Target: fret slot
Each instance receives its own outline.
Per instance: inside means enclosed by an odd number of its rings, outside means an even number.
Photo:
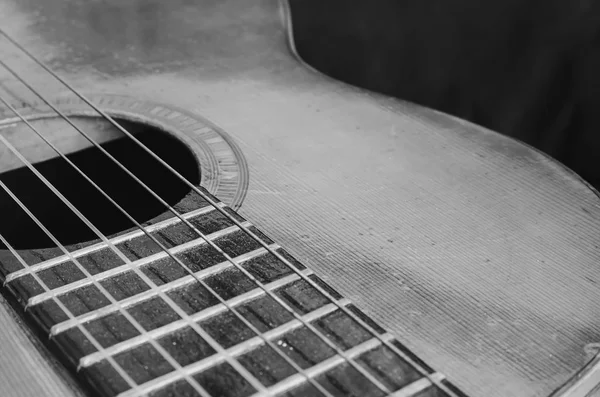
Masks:
[[[322,397],[325,395],[319,391],[314,385],[307,383],[302,383],[301,385],[294,388],[283,393],[276,395],[279,397]]]
[[[65,262],[51,268],[40,271],[38,274],[41,280],[52,290],[75,282],[84,279],[85,277],[84,273],[72,262]]]
[[[212,294],[203,285],[190,279],[191,283],[190,283],[181,288],[175,289],[167,293],[170,298],[189,315],[190,315],[207,310],[220,304],[216,297]]]
[[[356,360],[360,365],[366,369],[390,390],[395,391],[400,389],[422,377],[422,376],[404,360],[387,347],[382,345],[361,355]]]
[[[222,298],[226,300],[233,298],[256,288],[256,284],[238,269],[236,268],[230,267],[220,272],[212,275],[205,280],[206,284]]]
[[[186,397],[195,397],[199,395],[191,385],[185,380],[174,382],[165,387],[149,394],[149,397],[173,397],[177,396]]]
[[[100,309],[111,304],[110,300],[94,285],[89,285],[67,293],[59,297],[58,298],[74,316],[79,316],[88,312]]]
[[[288,312],[270,296],[263,295],[242,305],[238,308],[238,312],[242,315],[253,325],[260,331],[263,333],[278,327],[293,320],[293,316]]]
[[[141,267],[142,272],[148,276],[157,286],[163,285],[187,276],[188,272],[181,266],[171,258],[165,258]]]
[[[196,332],[191,327],[185,327],[159,339],[159,344],[164,347],[167,352],[182,366],[186,366],[188,365],[206,358],[216,353],[216,351]]]
[[[131,271],[127,271],[113,277],[102,280],[100,283],[108,292],[113,297],[118,301],[120,301],[135,296],[151,289],[142,279],[140,276]]]
[[[307,376],[314,379],[320,384],[324,385],[324,377],[326,380],[328,372],[340,365],[348,365],[346,360],[342,356],[334,354],[328,357],[323,356],[322,359],[303,368]],[[269,388],[272,393],[279,394],[291,390],[306,382],[306,378],[300,374],[296,374]],[[346,353],[349,360],[353,360],[358,356],[380,345],[381,341],[377,339],[371,339],[347,351]],[[368,387],[375,387],[372,383],[368,381],[364,381]],[[357,371],[353,367],[349,366],[354,373],[361,374]],[[335,395],[336,391],[327,390]],[[386,335],[386,339],[391,339],[391,337]]]
[[[340,310],[336,310],[336,311],[314,322],[313,326],[317,329],[330,340],[343,350],[349,349],[366,341],[371,338],[371,334],[359,324]]]
[[[304,326],[292,331],[276,341],[277,348],[293,360],[300,368],[305,369],[313,366],[322,361],[335,355],[335,351],[327,345],[315,334],[310,330]]]
[[[267,283],[288,275],[292,274],[294,271],[287,266],[272,254],[267,253],[265,254],[251,259],[245,264],[245,268],[261,283]],[[278,251],[284,251],[279,249]],[[298,270],[302,270],[300,267]]]
[[[227,363],[223,363],[193,376],[198,382],[203,385],[211,396],[234,397],[243,397],[251,395],[256,391],[244,377]]]
[[[240,230],[233,233],[227,235],[215,241],[216,245],[231,257],[235,257],[247,252],[258,249],[262,247],[257,241],[253,239],[244,232]]]
[[[90,322],[83,325],[100,344],[103,348],[107,348],[121,342],[127,341],[140,334],[132,324],[120,313],[114,313],[104,317]]]
[[[352,394],[367,397],[382,397],[386,394],[377,388],[370,382],[359,372],[347,363],[343,363],[321,375],[316,378],[317,382],[322,385],[325,389],[335,397],[344,397]]]
[[[254,334],[251,329],[230,311],[226,311],[199,323],[201,327],[222,346],[227,349],[242,342],[251,338]]]
[[[102,396],[115,396],[130,389],[129,385],[127,383],[108,361],[104,360],[91,367],[85,369],[78,373],[84,377],[93,389]]]
[[[276,295],[292,308],[296,313],[305,314],[318,308],[328,303],[330,301],[316,289],[309,284],[304,280],[299,280],[291,284],[280,290],[276,291]]]
[[[143,327],[147,332],[178,320],[181,318],[164,300],[159,297],[155,297],[151,299],[135,305],[131,307],[127,310],[134,320]]]
[[[156,349],[150,343],[146,343],[137,347],[114,356],[115,361],[128,373],[135,382],[139,385],[175,370]]]

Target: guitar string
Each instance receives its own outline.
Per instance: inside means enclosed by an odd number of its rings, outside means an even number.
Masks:
[[[366,329],[381,342],[409,363],[413,368],[426,377],[434,384],[452,396],[456,396],[456,394],[414,361],[413,359],[377,332],[367,323],[344,306],[340,305],[324,288],[299,271],[284,257],[265,243],[250,230],[226,211],[222,209],[207,195],[188,181],[180,174],[155,154],[109,116],[61,78],[42,62],[30,53],[2,30],[0,30],[0,34],[4,35],[7,39],[56,79],[131,139],[169,170],[177,177],[195,191],[221,213],[269,252],[284,263],[301,278],[315,288],[325,296],[342,311]],[[11,73],[78,131],[95,146],[109,156],[101,147],[76,126],[61,112],[12,70]],[[195,228],[165,202],[167,208],[177,217],[193,229]],[[140,181],[137,181],[157,199],[163,200]],[[231,262],[249,277],[254,278],[235,263]],[[114,159],[111,159],[125,171],[129,173],[127,169]],[[267,294],[271,295],[270,291],[259,285]],[[200,236],[205,239],[199,231],[194,230]],[[288,311],[298,317],[289,307]],[[274,299],[278,300],[276,296],[272,295]],[[322,337],[325,342],[330,342]],[[347,360],[352,365],[352,360]],[[360,373],[362,368],[358,367]],[[309,328],[311,324],[306,324]]]
[[[190,269],[177,258],[149,232],[124,209],[105,192],[78,167],[52,144],[39,130],[26,120],[26,118],[5,99],[0,96],[0,101],[6,106],[31,129],[62,158],[93,186],[97,190],[106,198],[133,223],[158,245],[164,251],[187,271],[193,277],[212,293],[223,304],[251,329],[255,333],[265,341],[265,343],[271,347],[299,373],[306,377],[307,381],[312,384],[327,397],[332,397],[332,395],[311,377],[296,363],[290,358],[282,352],[252,324],[240,314],[230,305],[214,291]],[[228,260],[235,262],[231,257],[222,252]],[[306,324],[303,318],[301,323]],[[212,241],[207,238],[204,241]],[[0,65],[4,63],[0,60]]]
[[[114,357],[111,356],[106,359],[116,371],[132,389],[136,384],[126,371],[115,361]],[[100,344],[82,324],[78,323],[76,326],[79,330],[90,342],[98,352],[103,352],[104,348]],[[0,241],[8,248],[11,253],[24,268],[28,268],[29,264],[24,259],[4,237],[0,232]],[[59,308],[66,314],[68,318],[75,319],[76,317],[64,304],[61,300],[53,296],[52,301],[56,303]],[[41,286],[44,291],[48,292],[49,290],[48,286],[41,279],[37,273],[33,272],[32,276],[37,283]],[[0,185],[10,196],[12,193],[1,180]],[[25,211],[29,210],[24,206],[20,207]],[[19,200],[15,202],[19,205]],[[25,311],[27,310],[27,306],[25,306]]]
[[[310,383],[326,397],[333,397],[331,393],[313,379],[310,375],[288,356],[277,348],[273,342],[267,338],[248,320],[244,317],[231,305],[201,279],[178,258],[176,257],[149,232],[112,198],[105,192],[90,178],[54,145],[15,108],[4,98],[0,94],[0,101],[7,107],[39,137],[59,155],[64,160],[72,167],[132,222],[150,238],[164,251],[173,259],[179,263],[190,275],[217,298],[219,302],[232,312],[247,326],[269,346],[274,350]],[[117,255],[121,254],[122,257],[128,260],[111,242],[110,247]],[[94,232],[107,243],[109,241],[97,228]],[[13,151],[14,147],[8,143],[2,135],[0,135],[0,142],[10,145],[9,150]],[[13,152],[21,161],[25,162],[28,167],[32,167],[25,158]],[[59,198],[67,205],[68,200],[60,194]],[[47,180],[43,179],[36,173],[45,185],[51,184]],[[77,211],[76,215],[83,220],[84,215]]]
[[[65,115],[25,81],[11,68],[0,60],[0,65],[12,74],[31,91],[39,97],[69,124],[138,183],[200,237],[220,253],[231,263],[242,272],[269,296],[279,304],[340,356],[374,385],[386,394],[392,393],[388,388],[335,344],[313,325],[307,322],[285,302],[234,260],[179,213],[143,182],[77,126]],[[191,269],[171,253],[153,236],[149,233],[122,208],[116,207],[126,216],[176,262],[205,287],[210,288],[197,277]],[[259,331],[255,331],[260,338],[271,344]],[[277,349],[278,354],[287,361],[290,359]],[[247,322],[245,318],[230,308],[242,321]],[[93,186],[107,197],[100,187]],[[312,379],[309,375],[301,371],[308,380]],[[300,368],[292,361],[288,361],[295,367]],[[213,207],[219,207],[213,202]],[[338,307],[343,306],[336,302]],[[115,205],[114,200],[109,200]],[[290,267],[289,263],[285,264]]]
[[[101,193],[114,205],[127,216],[129,216],[131,221],[137,224],[138,228],[143,229],[141,225],[136,221],[117,203],[108,195],[79,168],[50,142],[30,123],[26,119],[22,114],[11,105],[9,104],[7,100],[0,96],[0,101],[6,106],[43,140],[60,156],[66,161],[83,177]],[[223,304],[231,311],[238,315],[239,318],[254,332],[276,351],[279,352],[282,358],[287,359],[294,369],[299,373],[305,375],[309,383],[313,384],[320,391],[327,397],[333,397],[328,391],[318,384],[301,368],[287,356],[274,347],[276,346],[268,339],[252,324],[242,316],[230,305],[214,291],[202,280],[196,277],[196,280],[201,282],[201,284],[219,300]],[[7,142],[4,137],[0,134],[0,141],[9,147],[9,150],[13,151],[14,147]],[[32,167],[31,163],[27,165],[28,161],[14,151],[13,153],[18,156],[21,161],[25,162],[27,167]],[[55,192],[64,203],[69,206],[68,201],[62,194],[58,194]],[[119,254],[120,251],[111,243],[111,248],[115,253]],[[52,238],[55,243],[60,244],[46,229],[45,232]],[[51,184],[47,180],[40,178],[44,184],[46,184],[52,191],[52,188],[47,184]],[[103,237],[101,232],[94,230],[94,231],[101,239]],[[83,214],[77,213],[78,217],[83,220]],[[160,248],[169,253],[166,247],[163,246]],[[270,393],[263,386],[263,392]],[[130,321],[135,322],[134,318],[128,318]],[[203,396],[210,396],[203,391]],[[61,244],[61,249],[66,252],[66,251]],[[190,270],[190,274],[194,276],[193,271]],[[104,293],[108,295],[108,291],[103,291]],[[157,239],[154,242],[160,244]],[[33,214],[29,214],[31,218]],[[146,233],[150,237],[150,233]],[[160,297],[164,299],[164,295]],[[108,238],[107,240],[104,242],[108,242]],[[260,382],[257,379],[256,382]],[[125,256],[124,258],[128,260]]]
[[[47,187],[96,234],[125,262],[136,275],[143,279],[150,288],[156,289],[156,285],[142,272],[120,251],[75,207],[38,171],[33,166],[1,133],[0,142],[3,144],[41,180],[43,184]],[[144,335],[148,332],[137,322],[129,312],[124,309],[102,284],[97,281],[81,263],[70,254],[66,248],[18,198],[3,182],[2,187],[11,197],[45,233],[65,255],[68,255],[78,268],[94,285],[112,304],[117,306],[119,311],[137,330],[140,334]],[[182,368],[176,361],[154,338],[146,337],[147,341],[170,363],[176,371],[182,374],[203,397],[211,397],[198,382],[182,370]],[[166,294],[159,290],[158,295],[175,311],[185,320],[186,315],[177,307],[175,303],[166,298]],[[200,333],[213,348],[220,352],[225,352],[218,343],[202,330]],[[243,374],[244,370],[232,357],[228,361],[237,369],[241,369]],[[260,382],[249,374],[249,382],[261,388]],[[195,323],[190,321],[188,325],[197,330],[198,326],[194,327]],[[0,101],[6,105],[5,99],[0,96]]]
[[[4,183],[0,181],[0,186],[17,204],[30,218],[57,246],[66,256],[67,254],[81,272],[87,277],[91,279],[94,284],[100,291],[104,291],[106,298],[110,300],[112,304],[117,305],[120,313],[129,320],[133,320],[130,314],[121,307],[115,299],[104,288],[101,284],[94,280],[91,275],[68,251],[31,211],[18,198]],[[130,388],[135,389],[139,386],[124,369],[116,361],[114,357],[108,355],[104,355],[107,360],[123,378],[128,384]],[[175,360],[168,355],[164,349],[153,340],[148,340],[164,357],[176,370],[181,371]],[[95,347],[101,346],[99,342],[82,324],[78,324],[79,328]],[[66,311],[66,306],[56,296],[55,302],[60,302],[59,306],[65,313],[68,317],[75,318],[70,311]],[[136,322],[131,321],[133,325],[142,336],[146,331]],[[4,144],[12,151],[12,146],[0,133],[0,141]],[[207,393],[195,387],[203,397],[211,397]],[[103,352],[104,348],[100,348],[99,352]],[[7,241],[2,235],[1,240]],[[22,259],[19,255],[16,260]],[[7,247],[13,247],[7,244]],[[27,310],[27,305],[24,310]],[[48,336],[51,338],[52,334]]]
[[[145,151],[173,173],[179,179],[187,185],[249,236],[269,252],[284,263],[301,278],[324,295],[343,312],[365,328],[383,344],[409,363],[419,373],[428,378],[431,382],[451,396],[458,397],[456,393],[418,364],[409,356],[385,338],[353,312],[338,302],[321,286],[299,271],[284,257],[260,239],[250,230],[225,210],[220,208],[213,200],[165,162],[125,129],[118,124],[114,119],[100,109],[82,94],[74,88],[12,38],[0,29],[0,33],[8,40],[74,94],[86,103],[99,114],[136,143]],[[35,94],[66,120],[67,118],[33,88]],[[26,84],[18,74],[14,76]],[[172,210],[175,216],[181,217],[176,211]],[[95,143],[90,138],[86,137],[91,143]]]

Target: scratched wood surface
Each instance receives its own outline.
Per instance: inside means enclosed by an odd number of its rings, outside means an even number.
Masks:
[[[600,340],[598,273],[600,230],[600,200],[578,177],[542,154],[498,134],[442,114],[347,86],[310,70],[290,51],[287,21],[276,0],[160,1],[0,0],[0,25],[84,92],[119,94],[170,104],[201,115],[229,133],[242,149],[250,167],[250,185],[240,213],[259,226],[466,392],[474,396],[545,396],[585,363],[584,345]],[[35,348],[5,306],[0,307],[0,318],[6,321],[0,332],[0,384],[4,395],[68,395],[69,383],[57,375],[46,353]],[[4,61],[15,67],[47,96],[68,95],[64,89],[2,39],[0,49]],[[18,100],[32,96],[2,72],[2,88]]]

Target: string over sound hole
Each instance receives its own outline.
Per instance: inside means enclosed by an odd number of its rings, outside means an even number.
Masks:
[[[16,145],[18,150],[28,159],[41,174],[105,235],[109,236],[136,226],[78,172],[38,137],[25,124],[19,122],[0,129],[1,134]],[[141,223],[149,221],[167,210],[163,205],[113,161],[59,118],[43,118],[30,121],[35,126],[39,126],[49,140],[105,192],[136,220]],[[0,179],[64,246],[95,240],[99,237],[88,227],[28,168],[5,147],[0,152]],[[97,117],[76,116],[71,119],[121,163],[170,205],[175,205],[190,192],[190,188],[149,155],[131,139],[125,136],[107,121]],[[200,171],[193,153],[181,141],[153,126],[116,118],[118,123],[195,185],[200,182]],[[31,218],[3,189],[0,193],[0,213],[3,219],[0,225],[0,232],[15,249],[35,249],[55,247],[55,243],[33,222]]]

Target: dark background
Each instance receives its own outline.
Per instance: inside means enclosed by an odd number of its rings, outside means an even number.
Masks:
[[[591,0],[376,0],[369,1],[342,0],[291,0],[295,37],[298,53],[305,61],[324,73],[348,83],[430,107],[462,118],[526,142],[549,154],[573,169],[591,183],[600,189],[600,113],[600,2]]]

